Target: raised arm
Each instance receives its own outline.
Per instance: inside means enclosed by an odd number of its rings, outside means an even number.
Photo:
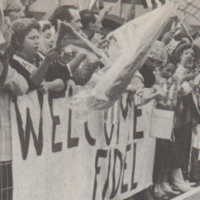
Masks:
[[[37,86],[39,86],[43,81],[45,77],[49,67],[51,63],[51,62],[55,61],[59,59],[59,53],[53,49],[49,51],[39,67],[38,69],[33,72],[30,76],[31,81]]]

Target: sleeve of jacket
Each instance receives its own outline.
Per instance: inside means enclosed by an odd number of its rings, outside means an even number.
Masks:
[[[17,95],[21,95],[25,94],[28,90],[29,87],[27,82],[25,78],[21,75],[14,69],[12,67],[8,66],[7,76],[3,85],[3,89],[9,90],[10,91],[14,94]]]
[[[92,75],[98,67],[99,65],[99,63],[97,62],[93,63],[92,63],[85,65],[86,64],[81,64],[77,70],[73,73],[73,79],[76,84],[79,85],[83,86],[84,85],[89,81]]]
[[[8,73],[8,63],[3,63],[0,59],[0,72],[1,70],[0,75],[0,87],[2,88],[6,80]]]

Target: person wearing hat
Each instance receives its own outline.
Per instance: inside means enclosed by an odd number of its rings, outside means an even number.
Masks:
[[[190,82],[196,75],[194,65],[195,67],[195,62],[199,61],[200,55],[200,50],[198,46],[188,43],[186,43],[181,45],[175,50],[175,54],[179,62],[178,67],[173,77],[174,79],[178,80],[180,84],[179,107],[176,113],[176,118],[174,127],[175,145],[176,150],[178,154],[177,159],[174,163],[174,169],[172,173],[172,182],[175,187],[182,192],[186,192],[192,189],[184,180],[188,180],[188,173],[189,161],[191,145],[191,139],[192,135],[193,121],[200,123],[200,116],[198,111],[195,106],[192,95],[192,90]]]
[[[181,45],[175,50],[175,55],[179,63],[178,62],[178,67],[176,72],[174,76],[178,76],[179,78],[183,78],[184,75],[190,73],[192,73],[194,70],[194,64],[200,57],[200,48],[195,44],[187,43],[185,43]],[[184,80],[181,81],[184,82]]]

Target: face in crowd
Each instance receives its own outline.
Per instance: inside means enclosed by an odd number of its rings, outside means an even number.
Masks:
[[[98,30],[102,29],[101,18],[98,14],[95,14],[95,23],[92,23],[91,25],[93,30],[96,31],[100,31]]]
[[[75,30],[79,31],[82,26],[81,22],[81,18],[78,10],[74,9],[69,9],[69,11],[71,15],[72,18],[70,22],[69,23]]]
[[[39,35],[39,31],[36,29],[31,29],[29,33],[25,36],[24,41],[22,47],[21,53],[25,54],[30,57],[33,57],[38,53],[39,49],[39,44],[40,40]]]
[[[187,49],[185,49],[182,54],[180,58],[181,60],[180,62],[184,67],[189,69],[193,67],[195,58],[195,53],[193,49],[189,48]]]
[[[158,59],[153,58],[151,55],[150,55],[145,62],[147,66],[148,69],[155,70],[155,69],[163,64],[163,61],[162,61]]]
[[[56,31],[58,31],[58,20],[65,22],[72,26],[75,30],[79,31],[82,26],[81,22],[81,18],[79,12],[76,8],[76,7],[69,5],[64,5],[66,6],[61,6],[54,11],[54,12],[49,19],[50,23],[54,26]]]
[[[25,17],[24,10],[23,6],[21,9],[11,10],[8,11],[8,17],[9,17],[11,22],[12,22],[20,18],[21,18]]]
[[[168,78],[172,77],[175,72],[176,68],[174,64],[169,62],[169,63],[166,64],[166,66],[161,67],[159,71],[160,71],[161,78],[162,77],[166,79],[170,79]]]
[[[41,33],[40,37],[41,35],[41,48],[43,53],[46,54],[49,50],[53,48],[55,44],[55,29],[54,27],[49,24],[51,23],[47,23],[43,25],[42,26],[41,30],[42,29]]]
[[[27,19],[23,18],[25,19],[19,19],[15,21],[12,25],[12,30],[13,32],[11,38],[11,44],[15,52],[20,53],[26,59],[30,60],[38,53],[39,49],[40,39],[39,35],[40,27],[39,23],[36,20],[32,19]]]
[[[165,47],[163,43],[159,41],[156,41],[151,48],[147,58],[145,61],[145,63],[147,67],[147,69],[154,70],[158,67],[162,66],[166,63],[167,59],[167,53]]]

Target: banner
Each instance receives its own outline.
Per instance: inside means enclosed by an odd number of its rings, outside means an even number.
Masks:
[[[85,199],[90,200],[114,199],[122,200],[146,188],[152,184],[152,177],[154,161],[155,147],[155,138],[149,138],[150,117],[152,104],[148,104],[141,108],[134,105],[131,94],[125,93],[110,109],[103,111],[95,111],[89,114],[85,120],[85,115],[77,110],[71,110],[68,106],[68,99],[75,90],[69,85],[64,97],[58,98],[54,98],[50,95],[44,95],[34,91],[22,97],[19,97],[16,103],[12,105],[13,147],[13,166],[14,200],[38,200],[63,199],[76,200]]]

